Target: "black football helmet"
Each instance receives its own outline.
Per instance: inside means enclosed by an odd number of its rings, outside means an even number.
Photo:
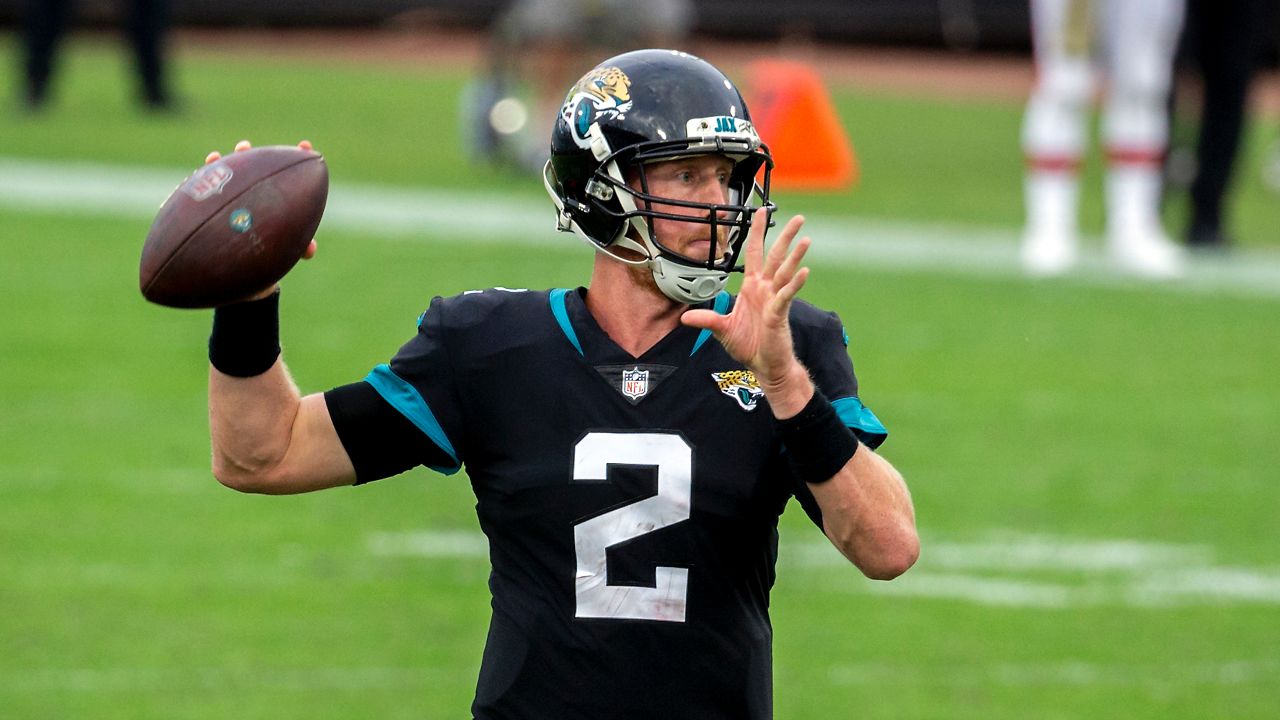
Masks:
[[[598,64],[569,91],[552,134],[550,158],[544,168],[544,183],[558,211],[557,229],[576,232],[601,251],[622,262],[649,266],[662,293],[681,303],[696,304],[714,297],[725,285],[730,271],[742,271],[737,264],[754,212],[761,206],[775,210],[768,196],[772,158],[754,128],[742,96],[732,82],[708,62],[679,51],[650,49],[625,53]],[[644,164],[705,154],[720,155],[732,160],[728,204],[712,204],[651,195],[644,171]],[[662,245],[647,219],[655,217],[708,224],[712,239],[727,225],[728,250],[719,257],[716,241],[711,243],[707,258],[690,258]],[[693,217],[654,211],[654,202],[700,210]],[[644,259],[630,259],[610,250],[616,246],[640,253]],[[639,180],[639,190],[627,184],[628,170]]]

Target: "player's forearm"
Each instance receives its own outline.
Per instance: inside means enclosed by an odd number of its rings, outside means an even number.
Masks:
[[[218,480],[229,487],[248,492],[266,492],[274,469],[280,466],[289,449],[292,430],[300,405],[300,395],[288,374],[282,361],[278,358],[274,365],[263,374],[246,378],[227,375],[211,366],[209,378],[209,400],[213,471]]]
[[[783,370],[777,371],[775,380],[761,371],[757,376],[774,416],[780,420],[792,418],[803,409],[813,396],[815,388],[807,370],[798,360],[792,359]]]
[[[836,475],[826,482],[809,485],[822,511],[824,530],[835,546],[867,576],[873,579],[889,580],[902,574],[914,564],[919,554],[919,541],[915,525],[914,511],[908,489],[900,475],[889,462],[866,446],[861,446]]]
[[[912,505],[906,485],[895,469],[870,448],[859,444],[828,401],[813,384],[804,368],[797,362],[774,383],[761,382],[779,425],[779,431],[799,478],[807,482],[822,511],[824,530],[834,545],[866,575],[874,579],[891,579],[905,572],[917,559],[919,548]]]
[[[249,301],[217,308],[210,340],[210,364],[209,397],[213,473],[224,484],[240,491],[277,494],[297,493],[354,483],[356,474],[334,427],[323,394],[301,397],[280,357],[278,334],[278,294],[274,289]]]

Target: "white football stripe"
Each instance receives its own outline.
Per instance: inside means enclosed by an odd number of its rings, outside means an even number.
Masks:
[[[487,540],[482,533],[471,531],[414,531],[396,533],[386,532],[372,533],[366,540],[366,546],[371,554],[382,557],[470,558],[479,558],[484,559],[488,557],[488,545]]]
[[[957,686],[981,686],[1000,685],[1013,687],[1094,686],[1150,688],[1154,686],[1231,686],[1280,680],[1280,659],[1250,659],[1219,662],[1181,663],[1166,660],[1145,665],[1118,663],[1097,663],[1084,661],[999,663],[953,663],[944,665],[916,666],[887,665],[882,663],[840,664],[829,668],[828,677],[834,685],[908,686],[917,687],[934,685]]]
[[[431,239],[434,243],[455,241],[535,244],[548,251],[581,252],[581,245],[570,236],[553,231],[553,213],[549,202],[501,193],[364,185],[337,181],[332,185],[321,236],[327,228],[388,238]],[[833,264],[986,276],[1019,276],[1016,230],[832,217],[810,215],[804,232],[816,239],[810,258]],[[72,214],[150,218],[170,192],[194,169],[155,169],[88,163],[42,161],[0,157],[0,207]],[[1242,250],[1221,258],[1193,258],[1189,276],[1182,281],[1135,286],[1167,291],[1220,293],[1280,299],[1280,252],[1272,250]],[[1133,281],[1110,270],[1095,238],[1086,238],[1080,269],[1061,281],[1094,285],[1134,286]]]
[[[462,683],[468,675],[444,667],[380,667],[236,668],[218,667],[196,668],[131,668],[127,667],[51,669],[27,668],[0,671],[0,689],[8,693],[74,692],[93,693],[113,693],[117,692],[246,689],[329,690],[333,689],[366,690],[385,688],[418,688],[452,681]]]
[[[1087,540],[999,531],[973,542],[926,540],[921,561],[908,573],[890,583],[864,581],[834,547],[824,541],[782,542],[779,559],[784,571],[808,573],[795,580],[836,591],[964,601],[987,606],[1053,608],[1123,605],[1134,607],[1179,605],[1248,604],[1280,605],[1280,569],[1217,566],[1211,547],[1113,539]],[[432,560],[485,560],[488,556],[487,539],[479,532],[463,530],[423,531],[371,533],[365,541],[370,554],[385,557],[419,557]]]
[[[932,573],[927,570],[916,568],[891,582],[873,582],[865,584],[864,589],[873,593],[897,596],[946,599],[968,601],[979,605],[1029,608],[1061,608],[1085,604],[1079,596],[1080,592],[1063,584],[1017,579],[992,578],[969,575]]]

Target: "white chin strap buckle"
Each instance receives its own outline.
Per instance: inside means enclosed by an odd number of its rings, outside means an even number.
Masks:
[[[657,286],[664,295],[678,302],[686,304],[697,304],[714,298],[727,284],[727,272],[685,266],[658,256],[651,261],[651,269]]]
[[[697,297],[709,299],[719,292],[722,283],[711,277],[698,277],[692,284],[691,293]]]

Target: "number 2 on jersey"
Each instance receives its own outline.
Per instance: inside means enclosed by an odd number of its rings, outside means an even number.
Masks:
[[[607,548],[689,518],[692,477],[692,449],[679,435],[666,433],[619,433],[593,432],[584,436],[575,447],[573,478],[574,482],[601,482],[606,480],[608,464],[654,467],[657,472],[657,494],[615,509],[574,525],[576,557],[576,617],[583,618],[629,619],[684,622],[687,602],[688,568],[657,566],[655,588],[609,585],[607,579]]]

